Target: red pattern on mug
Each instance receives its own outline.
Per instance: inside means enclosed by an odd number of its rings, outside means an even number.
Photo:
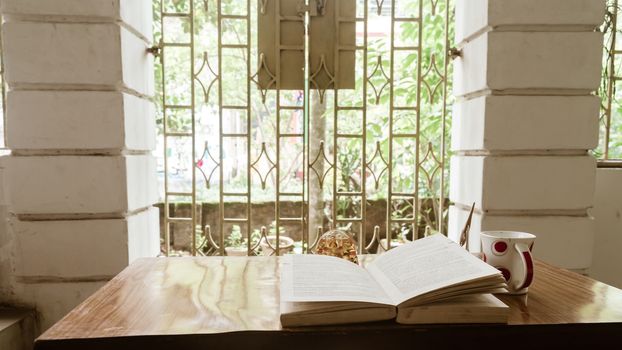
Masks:
[[[509,270],[503,267],[497,267],[497,269],[501,272],[503,276],[507,283],[510,280],[511,276],[511,274]]]
[[[534,279],[534,274],[533,263],[531,260],[531,251],[534,247],[533,243],[536,237],[532,234],[524,232],[512,231],[483,231],[481,234],[482,251],[486,256],[486,262],[499,270],[507,284],[507,289],[510,294],[523,294],[527,292],[527,289]]]
[[[530,254],[526,252],[522,253],[525,259],[526,267],[526,277],[524,282],[520,289],[526,288],[530,286],[532,282],[533,278],[533,262]]]
[[[497,254],[498,255],[504,255],[507,250],[508,245],[507,244],[505,241],[497,241],[495,242],[494,242],[492,247],[493,253]]]

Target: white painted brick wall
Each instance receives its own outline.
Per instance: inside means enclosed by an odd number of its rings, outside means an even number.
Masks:
[[[15,276],[37,278],[46,277],[73,278],[93,278],[105,276],[114,276],[134,260],[141,257],[155,257],[159,254],[158,209],[152,206],[150,209],[122,219],[53,221],[21,221],[14,217],[11,218],[10,223],[16,241],[15,260]]]
[[[455,45],[461,44],[466,39],[484,31],[489,24],[489,18],[488,14],[489,8],[489,0],[456,0],[455,4],[454,27],[455,25],[454,42]]]
[[[37,309],[42,331],[46,329],[105,283],[106,279],[135,259],[159,254],[159,214],[151,205],[157,201],[155,159],[147,153],[155,147],[155,127],[154,106],[141,96],[153,94],[153,58],[145,52],[152,35],[152,0],[3,0],[0,5],[3,16],[2,30],[5,77],[10,89],[8,100],[9,147],[17,152],[5,161],[9,209],[15,215],[11,232],[0,232],[0,250],[3,254],[0,269],[0,301],[32,306]],[[43,218],[50,221],[31,221]]]
[[[605,14],[605,0],[456,0],[455,18],[456,26],[455,35],[456,43],[460,43],[465,39],[487,28],[492,28],[500,26],[526,26],[530,25],[559,26],[583,26],[595,28],[603,23]]]
[[[158,207],[151,207],[146,211],[132,216],[127,219],[127,229],[128,235],[127,240],[128,244],[127,246],[128,258],[127,265],[139,258],[146,257],[157,257],[160,253],[159,211]]]
[[[123,80],[128,87],[142,94],[150,96],[154,96],[154,81],[153,56],[147,52],[148,45],[142,40],[126,29],[122,27],[120,31],[121,41],[122,64]]]
[[[5,156],[0,156],[0,207],[6,207],[8,203],[7,197],[6,170],[5,172],[6,166],[6,162],[9,157],[8,155],[3,155]]]
[[[484,150],[586,150],[596,148],[598,141],[599,112],[600,100],[595,96],[483,96],[473,99],[459,102],[454,105],[452,136],[452,151]]]
[[[454,95],[459,96],[452,127],[452,149],[459,153],[451,159],[450,199],[465,209],[475,201],[478,211],[472,223],[472,232],[496,229],[521,230],[537,234],[536,256],[558,265],[574,269],[584,269],[590,266],[594,227],[593,220],[584,214],[593,203],[596,160],[584,152],[596,146],[598,137],[598,98],[591,95],[600,83],[603,36],[594,30],[604,21],[605,0],[456,0],[456,43],[462,50],[462,56],[454,60]],[[456,239],[466,219],[467,212],[453,207],[449,216],[449,233]],[[472,245],[479,248],[478,235],[472,237]]]
[[[600,82],[600,73],[602,65],[602,48],[603,38],[602,33],[592,32],[490,32],[478,37],[463,48],[463,56],[454,61],[454,95],[461,96],[484,90],[533,89],[568,89],[595,90]]]
[[[152,1],[134,0],[120,0],[120,16],[123,22],[124,22],[138,31],[145,38],[151,42],[153,39],[153,14]]]
[[[150,155],[131,155],[125,157],[125,188],[127,196],[128,209],[131,211],[150,206],[158,201],[158,193],[156,173],[156,161],[154,157]]]
[[[13,270],[13,263],[14,241],[12,238],[12,233],[9,231],[7,221],[7,207],[5,202],[0,205],[0,303],[5,301],[10,294]],[[4,191],[4,186],[2,186],[2,191]],[[2,197],[4,197],[3,193]]]
[[[39,331],[43,332],[59,320],[75,307],[94,293],[104,285],[107,281],[99,281],[95,282],[84,282],[42,283],[30,284],[18,283],[15,285],[13,301],[20,305],[29,306],[35,308],[37,312],[37,320],[39,323]]]
[[[29,150],[62,149],[67,150],[103,150],[107,149],[118,150],[152,150],[155,146],[155,112],[153,103],[145,99],[119,92],[93,91],[26,91],[19,90],[7,92],[7,142],[10,149]]]
[[[83,16],[107,18],[115,18],[119,11],[118,7],[119,5],[118,0],[21,0],[2,0],[0,3],[0,9],[3,14],[51,15],[60,16]]]
[[[462,50],[461,57],[456,58],[453,62],[453,91],[454,96],[462,96],[468,93],[481,90],[488,87],[487,77],[488,61],[488,34],[484,34],[471,42],[460,50]],[[500,57],[493,56],[496,60]]]
[[[594,220],[590,217],[537,216],[525,217],[514,216],[508,217],[488,216],[484,219],[483,226],[484,230],[494,230],[504,227],[509,227],[513,230],[532,232],[537,236],[537,241],[534,246],[534,253],[535,257],[564,268],[576,270],[584,269],[590,266],[592,259],[594,236]]]
[[[8,160],[7,178],[10,183],[9,194],[11,202],[11,212],[18,214],[76,214],[125,213],[150,206],[157,201],[155,170],[155,161],[151,155],[133,155],[131,156],[36,156],[14,157]]]
[[[22,221],[12,218],[10,224],[16,239],[15,264],[15,275],[21,277],[51,277],[68,278],[114,276],[128,264],[127,246],[128,242],[127,221],[123,219],[99,220],[43,221]]]
[[[147,44],[131,33],[115,24],[74,24],[23,22],[7,22],[2,25],[3,45],[4,51],[12,54],[5,54],[6,80],[10,87],[22,84],[56,84],[76,85],[87,84],[102,87],[122,88],[126,86],[142,94],[151,95],[153,91],[152,57],[146,52]]]
[[[587,156],[454,156],[451,160],[450,198],[453,202],[468,205],[475,202],[477,208],[485,210],[548,210],[553,209],[576,210],[592,207],[594,190],[596,163],[594,157]]]
[[[152,10],[150,1],[130,0],[3,0],[0,4],[0,10],[3,14],[16,15],[59,16],[66,19],[72,16],[84,17],[87,20],[121,20],[130,26],[135,29],[145,37],[151,40],[152,36]]]
[[[9,22],[3,24],[3,43],[5,54],[6,81],[10,84],[27,83],[56,84],[79,84],[116,85],[122,83],[120,28],[114,24],[72,24],[24,22]]]
[[[483,231],[498,230],[507,230],[528,232],[537,235],[536,242],[534,246],[534,257],[555,265],[570,269],[584,269],[590,266],[592,259],[594,236],[594,219],[588,216],[581,217],[569,216],[503,216],[474,214],[472,221],[471,232],[469,243],[471,251],[480,252],[479,232]],[[449,211],[449,219],[450,225],[448,229],[449,237],[458,242],[460,233],[468,215],[468,211],[452,206]]]
[[[622,169],[618,168],[599,168],[597,171],[596,190],[594,207],[590,212],[594,217],[596,221],[593,263],[589,272],[590,276],[611,285],[622,288],[622,274],[620,269],[622,264]]]
[[[154,103],[146,99],[127,94],[123,94],[123,112],[125,140],[125,148],[129,150],[154,150],[156,146],[156,107]]]

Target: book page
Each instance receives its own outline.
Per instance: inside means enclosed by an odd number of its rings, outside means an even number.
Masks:
[[[383,290],[365,269],[351,262],[336,257],[317,255],[286,255],[281,266],[281,301],[288,302],[350,301],[391,304],[391,301]]]
[[[499,274],[498,270],[475,257],[452,241],[442,235],[438,234],[409,243],[393,249],[379,256],[371,263],[367,267],[370,273],[384,289],[396,305],[422,294],[456,284]]]

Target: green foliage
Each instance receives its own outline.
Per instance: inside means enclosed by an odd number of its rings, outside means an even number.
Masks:
[[[246,247],[248,242],[247,238],[242,235],[241,230],[239,225],[233,225],[230,234],[226,237],[225,242],[226,247],[234,247],[238,248],[242,247]],[[256,230],[252,232],[250,239],[251,239],[251,246],[255,246],[259,241],[261,237],[259,230]]]
[[[618,77],[622,76],[622,70],[620,56],[611,52],[613,45],[613,34],[616,30],[616,34],[615,51],[622,49],[622,32],[619,20],[614,28],[614,19],[620,12],[620,8],[615,6],[615,1],[607,0],[607,11],[604,24],[602,25],[601,30],[604,34],[604,42],[603,69],[601,83],[598,93],[601,99],[600,136],[600,140],[598,148],[593,152],[597,158],[622,159],[622,92],[619,88],[618,82],[609,80],[613,76]],[[605,145],[607,128],[609,133],[608,153],[606,154]],[[611,93],[611,100],[609,103],[609,93]],[[610,113],[606,112],[611,108]]]
[[[339,106],[362,106],[364,98],[367,106],[367,124],[361,127],[361,113],[335,112],[334,93],[327,91],[325,109],[322,116],[326,122],[325,135],[311,135],[325,139],[327,157],[332,160],[334,149],[337,149],[337,190],[350,192],[361,191],[365,178],[367,197],[371,199],[387,198],[389,186],[395,192],[417,192],[420,197],[438,198],[447,187],[440,188],[442,175],[447,185],[448,171],[441,173],[440,166],[447,157],[444,146],[449,143],[448,137],[450,108],[451,68],[445,66],[447,38],[453,36],[452,26],[447,24],[446,13],[448,0],[423,1],[421,31],[418,22],[398,22],[394,23],[396,45],[421,46],[421,58],[417,51],[395,51],[392,64],[388,36],[369,36],[367,44],[367,66],[363,69],[363,56],[359,54],[356,66],[356,89],[338,91]],[[168,105],[196,104],[195,111],[198,159],[207,141],[209,154],[216,159],[222,154],[228,167],[224,174],[226,191],[247,191],[246,145],[236,141],[220,146],[217,139],[219,129],[218,91],[222,91],[221,99],[225,105],[243,105],[247,103],[246,81],[257,69],[257,50],[253,47],[250,57],[241,49],[222,49],[221,76],[217,82],[213,73],[218,74],[218,24],[214,1],[195,2],[193,23],[176,20],[165,20],[165,39],[188,43],[193,29],[195,70],[197,83],[194,96],[190,96],[190,50],[183,48],[165,48],[163,58],[166,66],[156,65],[155,77],[158,92],[166,91]],[[251,162],[258,158],[261,143],[265,141],[269,158],[276,161],[276,93],[268,91],[265,102],[253,82],[250,91],[251,121]],[[282,192],[298,192],[302,187],[302,179],[299,175],[303,148],[295,142],[282,141],[280,158],[289,160],[282,162],[281,176],[277,180],[275,171],[268,173],[266,190],[260,187],[257,174],[252,172],[253,201],[274,199],[277,181]],[[169,180],[169,190],[186,191],[191,190],[191,146],[187,140],[170,138],[166,152],[170,155],[169,172],[176,170],[180,175],[178,181]],[[224,20],[220,27],[223,43],[256,43],[256,32],[252,30],[251,38],[246,38],[246,28],[242,21]],[[188,132],[192,130],[192,118],[187,112],[169,110],[166,128],[170,131]],[[200,175],[197,187],[199,200],[219,200],[217,171],[208,185]],[[339,217],[349,217],[361,211],[360,197],[346,197],[336,202]],[[364,126],[367,135],[364,143],[357,139],[342,139],[338,145],[332,145],[332,125],[334,116],[339,117],[339,133],[361,133]],[[244,14],[247,10],[245,0],[221,0],[223,13]],[[302,125],[302,115],[292,112],[281,115],[281,132],[296,131],[287,128]],[[187,12],[189,0],[162,0],[165,12]],[[401,12],[419,16],[419,0],[398,0]],[[157,42],[162,38],[159,1],[154,1],[155,23],[154,36]],[[283,91],[281,97],[284,104],[301,106],[300,93]],[[418,106],[418,111],[395,111],[391,121],[388,106],[392,100],[398,106]],[[393,166],[387,170],[378,156],[369,167],[362,160],[370,161],[376,151],[377,143],[383,159],[392,159]],[[156,97],[159,133],[163,132],[162,100]],[[413,212],[412,201],[404,201],[395,213]],[[328,176],[324,185],[324,198],[331,198],[332,176]],[[204,154],[206,177],[216,165]],[[418,138],[391,138],[390,134],[416,134]],[[392,95],[386,78],[392,76],[395,83]],[[383,19],[370,10],[369,21]],[[257,13],[257,2],[252,0],[250,12]],[[228,121],[237,117],[231,113],[222,117]],[[256,16],[252,15],[251,28],[256,28]],[[364,77],[370,76],[363,96]],[[442,217],[441,212],[429,217]],[[250,62],[250,73],[245,69]],[[379,56],[381,67],[377,66]]]
[[[267,236],[276,236],[276,221],[272,221],[268,228]],[[255,229],[254,231],[253,229],[252,237],[257,237],[258,240],[261,236],[261,233],[259,229]],[[279,230],[279,235],[281,236],[285,236],[286,231],[284,227],[280,225]]]

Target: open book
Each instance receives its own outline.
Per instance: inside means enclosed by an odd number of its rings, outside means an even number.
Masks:
[[[352,323],[395,319],[399,323],[506,323],[509,308],[489,293],[503,291],[506,285],[501,273],[496,269],[475,257],[452,241],[442,235],[434,235],[393,249],[377,257],[364,268],[343,259],[319,255],[288,255],[284,257],[281,269],[281,322],[284,327]]]

